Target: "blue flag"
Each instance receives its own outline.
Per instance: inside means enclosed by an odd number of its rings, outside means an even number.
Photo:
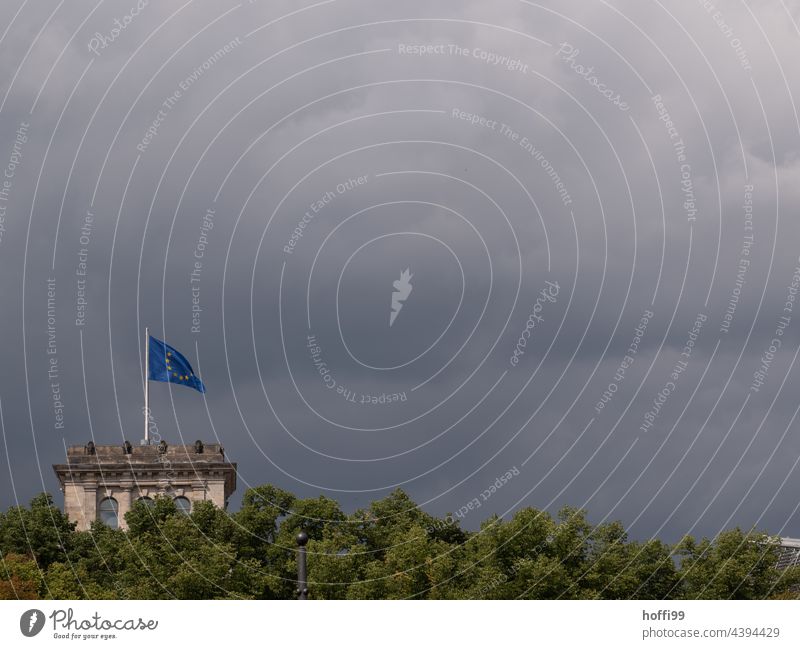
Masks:
[[[149,380],[156,381],[175,383],[196,389],[201,393],[205,393],[205,387],[200,378],[196,377],[190,364],[186,358],[171,346],[149,335]]]

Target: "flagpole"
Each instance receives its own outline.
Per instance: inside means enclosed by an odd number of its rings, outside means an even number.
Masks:
[[[145,332],[145,365],[144,388],[144,439],[145,445],[149,445],[149,372],[149,328],[146,327]]]

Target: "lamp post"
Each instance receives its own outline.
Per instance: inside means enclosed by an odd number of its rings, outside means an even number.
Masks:
[[[306,546],[309,538],[305,532],[302,531],[297,535],[296,540],[298,546],[298,550],[297,571],[298,569],[297,590],[298,600],[307,600],[308,596],[307,579]]]

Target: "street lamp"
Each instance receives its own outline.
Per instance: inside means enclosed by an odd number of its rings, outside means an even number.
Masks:
[[[298,554],[297,567],[298,571],[297,600],[307,600],[308,596],[307,579],[306,550],[306,545],[309,539],[308,535],[303,530],[297,535],[296,540],[298,547]]]

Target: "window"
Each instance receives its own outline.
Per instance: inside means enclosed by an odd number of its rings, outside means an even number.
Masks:
[[[191,510],[191,503],[188,498],[181,496],[174,499],[175,504],[179,513],[182,513],[188,515]]]
[[[146,507],[151,508],[154,506],[154,502],[152,498],[145,496],[144,496],[137,499],[137,502],[139,502],[145,505]]]
[[[118,502],[113,498],[105,498],[100,502],[99,509],[99,517],[101,522],[113,529],[118,529]]]

